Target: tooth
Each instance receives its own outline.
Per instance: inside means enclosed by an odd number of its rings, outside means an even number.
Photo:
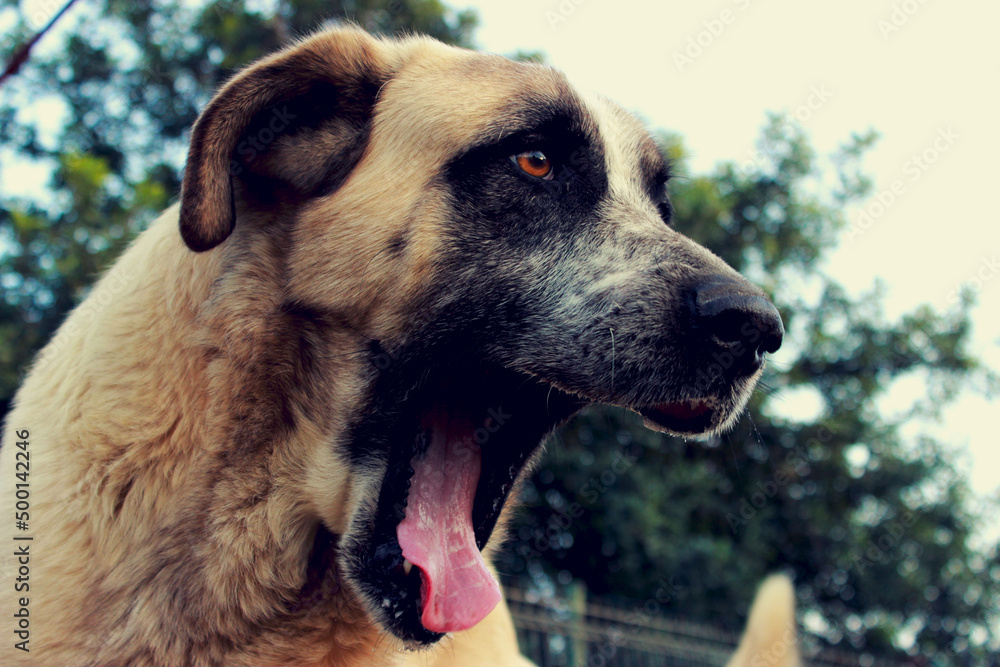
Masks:
[[[403,568],[404,574],[408,577],[414,565],[408,560],[404,559]]]

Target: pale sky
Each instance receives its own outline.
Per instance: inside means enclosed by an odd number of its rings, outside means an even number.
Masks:
[[[809,2],[786,0],[713,0],[706,2],[615,0],[457,0],[450,6],[477,8],[482,22],[475,36],[482,49],[508,54],[518,50],[539,50],[578,85],[609,96],[646,119],[650,126],[680,133],[691,154],[690,169],[703,174],[721,160],[748,161],[768,110],[797,114],[819,153],[828,153],[854,133],[876,128],[883,136],[863,165],[875,179],[877,196],[847,214],[853,225],[842,234],[839,246],[823,268],[855,294],[867,290],[881,277],[888,289],[887,312],[893,318],[923,303],[947,310],[961,285],[970,282],[980,298],[975,314],[975,354],[1000,371],[1000,216],[992,199],[1000,175],[996,155],[1000,150],[1000,43],[994,35],[1000,20],[1000,3],[937,0]],[[947,411],[944,423],[916,425],[909,432],[930,432],[954,445],[956,457],[979,493],[1000,491],[1000,441],[992,417],[1000,401],[989,402],[969,392]],[[882,404],[887,412],[904,409],[924,391],[919,381],[894,387]],[[6,187],[16,178],[28,192],[41,189],[41,173],[21,168],[0,171]],[[40,25],[62,3],[51,0],[23,0],[22,11]],[[781,404],[790,416],[808,417],[815,408],[808,396],[789,395]],[[59,28],[72,31],[76,17],[69,15]],[[49,125],[59,127],[58,113],[52,113]],[[39,48],[54,47],[52,35]],[[71,13],[84,14],[83,3]]]
[[[975,353],[1000,370],[1000,218],[993,196],[998,191],[1000,139],[1000,42],[996,38],[1000,3],[932,0],[897,2],[854,0],[826,3],[785,0],[715,0],[707,2],[612,0],[474,0],[456,4],[478,9],[482,23],[475,36],[483,49],[507,54],[519,50],[540,50],[578,85],[607,95],[645,118],[651,127],[679,132],[692,154],[690,169],[703,174],[721,160],[748,161],[768,110],[797,114],[818,152],[827,154],[852,135],[875,127],[883,136],[864,162],[864,170],[875,178],[877,196],[847,214],[852,224],[824,269],[855,294],[870,289],[880,277],[887,287],[886,314],[894,318],[925,302],[942,311],[953,305],[959,286],[972,280],[980,301],[975,313]],[[969,393],[947,411],[944,424],[915,425],[909,433],[930,432],[950,443],[979,493],[1000,489],[1000,443],[994,416],[1000,405]],[[882,405],[889,412],[904,409],[924,391],[921,382],[905,382],[892,390]],[[811,400],[792,396],[783,405],[790,413],[812,413]]]

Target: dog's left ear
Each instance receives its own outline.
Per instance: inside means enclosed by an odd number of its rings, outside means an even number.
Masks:
[[[234,177],[251,184],[260,184],[262,179],[272,179],[306,195],[330,191],[340,184],[363,153],[377,93],[390,76],[384,52],[389,46],[360,30],[347,28],[324,32],[244,70],[227,83],[213,99],[194,125],[181,193],[180,229],[183,240],[193,251],[207,251],[223,242],[235,227]]]

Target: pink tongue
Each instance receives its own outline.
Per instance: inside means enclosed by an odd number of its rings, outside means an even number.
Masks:
[[[472,442],[472,428],[437,413],[430,417],[433,425],[431,442],[422,458],[413,460],[414,474],[411,481],[405,518],[397,525],[397,536],[404,557],[422,571],[422,624],[427,630],[443,633],[465,630],[478,624],[501,600],[499,585],[489,571],[476,544],[472,522],[472,508],[481,467],[480,448]]]

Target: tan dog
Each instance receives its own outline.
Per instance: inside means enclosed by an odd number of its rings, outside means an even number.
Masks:
[[[379,40],[355,29],[334,29],[316,35],[241,72],[219,92],[194,126],[181,200],[136,240],[41,353],[7,417],[2,455],[2,516],[24,511],[23,554],[4,559],[4,591],[23,584],[23,616],[2,614],[29,653],[4,647],[3,662],[20,657],[34,665],[265,665],[520,664],[510,624],[488,562],[503,538],[504,510],[547,434],[587,402],[610,402],[642,412],[649,427],[691,436],[723,429],[738,417],[768,354],[781,345],[782,321],[766,297],[711,253],[671,229],[667,166],[649,135],[631,116],[606,100],[582,95],[551,69],[456,49],[427,39]]]

